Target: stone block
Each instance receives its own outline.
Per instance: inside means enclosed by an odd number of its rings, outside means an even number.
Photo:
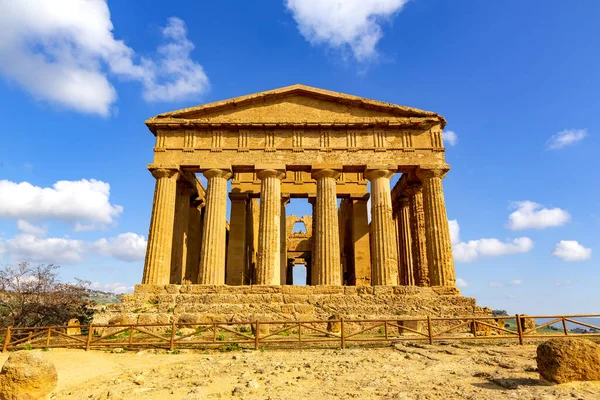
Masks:
[[[58,375],[54,364],[50,361],[41,353],[37,352],[20,351],[11,354],[2,367],[0,374],[0,399],[21,399],[25,400],[44,399],[48,397],[52,391],[56,388],[58,380]]]
[[[579,339],[561,338],[550,340],[538,346],[536,359],[540,377],[546,380],[557,383],[564,383],[576,381],[595,381],[600,380],[600,345],[585,339]]]
[[[68,321],[67,326],[67,335],[81,335],[80,323],[78,319],[74,318],[73,318]]]
[[[335,333],[337,334],[341,333],[341,323],[340,321],[342,317],[340,314],[333,314],[335,315],[331,315],[328,319],[329,321],[327,325],[327,332]]]
[[[419,334],[410,330],[410,329],[422,333],[426,331],[425,324],[426,326],[426,321],[418,320],[402,320],[404,321],[399,321],[399,325],[402,327],[398,329],[399,334],[404,335],[417,335]],[[407,327],[408,329],[403,329]]]
[[[296,304],[298,305],[294,305],[294,310],[299,313],[304,314],[313,314],[315,311],[315,307],[311,305],[306,305]]]

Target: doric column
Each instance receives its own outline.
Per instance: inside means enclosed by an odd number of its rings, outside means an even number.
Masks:
[[[202,209],[205,205],[201,199],[195,199],[190,202],[189,216],[188,237],[186,266],[185,270],[184,279],[194,284],[198,284],[199,267],[201,246],[202,234]]]
[[[398,216],[398,227],[399,257],[401,267],[399,277],[399,283],[402,285],[411,286],[415,284],[413,264],[411,235],[409,199],[403,196],[398,199],[399,203]]]
[[[369,194],[358,194],[351,197],[352,203],[352,235],[354,263],[355,286],[370,286],[372,281],[371,258],[368,212],[368,204]]]
[[[229,239],[227,253],[226,280],[226,285],[243,285],[246,268],[247,244],[247,211],[248,195],[244,193],[229,193],[230,203],[230,224]]]
[[[280,249],[281,199],[281,179],[286,175],[281,170],[273,169],[264,169],[257,172],[257,176],[261,181],[260,209],[258,251],[257,260],[255,284],[262,285],[281,285],[280,273],[281,269],[280,265],[281,261]]]
[[[226,237],[226,216],[227,194],[227,182],[231,175],[230,170],[218,169],[210,169],[204,172],[204,174],[208,181],[206,195],[206,203],[202,236],[202,244],[199,277],[199,284],[221,285],[225,283]]]
[[[317,181],[316,211],[316,231],[313,231],[313,240],[315,240],[315,253],[313,256],[313,276],[318,280],[311,282],[315,285],[342,285],[342,276],[340,256],[340,249],[337,202],[336,191],[336,179],[340,176],[340,172],[330,169],[321,169],[312,172],[312,178]]]
[[[317,271],[319,271],[315,268],[316,262],[316,242],[317,218],[316,196],[309,196],[308,201],[311,205],[312,210],[311,237],[312,242],[311,253],[311,259],[309,264],[307,264],[307,279],[306,283],[308,286],[315,285],[318,280],[316,276]]]
[[[280,275],[281,285],[291,284],[291,281],[288,282],[288,276],[287,271],[288,267],[287,248],[287,240],[286,217],[286,207],[290,200],[289,194],[281,197],[281,207],[280,216],[281,220],[280,225],[280,258],[281,256],[280,265]]]
[[[396,240],[394,234],[394,226],[392,214],[392,207],[390,185],[390,178],[394,173],[386,169],[375,169],[366,171],[365,176],[371,183],[371,223],[373,271],[372,276],[372,285],[398,285],[398,270]]]
[[[416,172],[417,176],[423,181],[423,197],[425,220],[427,248],[427,254],[430,278],[430,282],[432,286],[455,286],[455,275],[449,229],[442,185],[442,180],[446,171],[439,169],[423,169]]]
[[[413,184],[408,186],[407,193],[409,197],[410,211],[411,241],[414,272],[415,284],[419,286],[426,287],[430,285],[427,255],[427,249],[425,227],[425,220],[423,204],[423,194],[421,184]]]
[[[173,235],[173,243],[171,261],[171,272],[170,283],[175,284],[181,284],[186,274],[187,260],[188,234],[190,210],[190,198],[194,191],[190,186],[189,182],[184,179],[180,179],[177,183],[175,209]]]
[[[166,284],[170,283],[170,273],[173,232],[175,208],[175,202],[178,172],[177,167],[171,168],[151,168],[151,173],[156,179],[154,198],[148,240],[142,284]]]

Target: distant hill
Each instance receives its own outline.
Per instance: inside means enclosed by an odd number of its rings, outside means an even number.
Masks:
[[[100,291],[98,290],[88,289],[87,291],[89,298],[99,304],[111,304],[120,302],[121,294],[117,294],[113,293]]]

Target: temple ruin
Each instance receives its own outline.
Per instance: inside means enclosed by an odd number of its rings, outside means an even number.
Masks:
[[[447,121],[437,113],[299,85],[292,86],[160,114],[145,122],[156,138],[153,163],[148,166],[156,182],[147,249],[142,282],[124,303],[146,304],[151,295],[159,295],[157,302],[172,305],[176,312],[212,312],[234,316],[259,312],[281,316],[304,314],[322,316],[335,311],[353,315],[412,314],[434,310],[437,314],[475,312],[475,300],[462,297],[455,287],[455,272],[442,181],[450,166],[445,162],[442,132]],[[306,199],[312,206],[312,216],[287,216],[286,206],[290,199]],[[294,286],[291,270],[294,264],[307,265],[306,287]],[[293,233],[293,225],[301,220],[307,228],[304,233]],[[390,178],[401,173],[398,183],[391,189]],[[206,178],[206,189],[197,177],[201,174]]]

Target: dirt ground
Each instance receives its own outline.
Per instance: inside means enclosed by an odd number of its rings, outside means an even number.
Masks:
[[[539,379],[535,361],[536,345],[450,344],[423,345],[403,342],[389,347],[370,348],[364,347],[343,350],[329,349],[267,349],[263,351],[245,350],[222,352],[218,350],[199,351],[183,350],[178,354],[169,354],[163,350],[128,351],[119,353],[62,349],[53,349],[44,353],[56,366],[59,377],[58,386],[51,399],[196,399],[219,398],[264,399],[325,399],[329,398],[358,399],[600,399],[600,382],[587,382],[553,385]],[[4,362],[9,354],[0,354],[0,362]]]

